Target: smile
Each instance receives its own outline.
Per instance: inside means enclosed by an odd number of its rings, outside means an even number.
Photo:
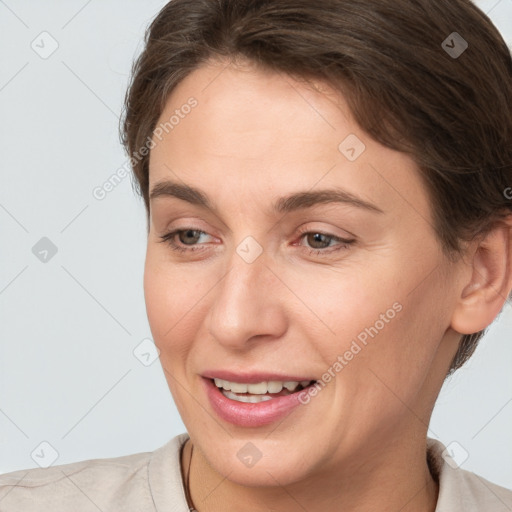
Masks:
[[[271,380],[265,381],[257,379],[253,375],[246,380],[253,380],[252,384],[225,380],[218,377],[208,377],[202,376],[201,382],[213,412],[221,419],[227,422],[240,427],[260,427],[282,420],[295,409],[299,408],[303,403],[300,399],[301,394],[306,392],[318,381],[312,380]],[[302,414],[306,414],[306,407],[302,407]]]
[[[315,381],[308,380],[300,381],[265,381],[258,383],[242,383],[232,382],[216,378],[213,379],[216,386],[225,397],[235,401],[247,403],[257,403],[270,400],[282,396],[286,396],[302,390]]]

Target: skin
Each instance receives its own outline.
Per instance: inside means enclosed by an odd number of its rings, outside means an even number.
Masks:
[[[446,258],[434,233],[429,200],[412,159],[375,142],[356,125],[342,96],[324,83],[309,85],[285,75],[225,61],[211,61],[184,78],[170,96],[159,120],[163,123],[193,95],[199,104],[153,147],[150,154],[149,189],[166,178],[200,188],[218,208],[218,214],[171,196],[152,199],[144,280],[148,319],[171,393],[190,436],[180,459],[186,474],[192,442],[194,447],[190,473],[190,492],[197,511],[239,511],[241,502],[245,511],[435,511],[438,489],[425,461],[427,429],[432,410],[462,334],[475,332],[490,324],[501,309],[512,286],[510,222],[498,225],[487,237],[467,244],[466,258],[453,263]],[[308,404],[295,409],[282,421],[258,428],[237,427],[217,417],[200,385],[200,374],[207,369],[266,370],[321,378],[363,329],[371,326],[397,301],[403,308]],[[277,198],[294,192],[339,186],[380,207],[382,215],[340,203],[323,204],[284,215],[271,213],[270,206]],[[158,238],[173,230],[192,228],[205,233],[190,241],[186,234],[173,237],[178,246],[203,248],[189,253],[176,252]],[[366,150],[352,163],[337,148],[350,133],[365,143]],[[248,264],[235,250],[247,236],[252,236],[264,250],[254,262]],[[252,468],[241,463],[236,454],[250,440],[263,456]],[[341,245],[336,238],[314,239],[314,232],[357,241],[337,252],[326,252]],[[308,247],[325,253],[308,254]]]

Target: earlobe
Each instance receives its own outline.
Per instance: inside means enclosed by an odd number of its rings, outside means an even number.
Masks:
[[[503,307],[512,289],[512,215],[509,215],[506,219],[499,221],[478,244],[476,248],[472,248],[472,263],[465,276],[469,274],[471,278],[462,285],[459,299],[453,312],[451,327],[456,331],[462,334],[471,334],[483,330],[492,323]]]

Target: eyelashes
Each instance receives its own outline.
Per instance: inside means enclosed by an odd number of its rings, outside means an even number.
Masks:
[[[191,246],[191,247],[186,246],[186,244],[180,245],[174,240],[176,235],[182,233],[194,232],[196,233],[207,234],[203,231],[194,229],[195,228],[185,228],[172,231],[160,237],[160,242],[166,243],[174,250],[181,252],[191,252],[200,251],[204,250],[204,247]]]
[[[317,237],[327,238],[329,243],[332,241],[339,243],[333,247],[316,248],[299,245],[308,255],[325,256],[345,250],[349,249],[351,245],[355,242],[355,239],[347,240],[334,235],[317,230],[302,230],[300,233],[300,239],[313,235]],[[159,243],[166,243],[172,249],[182,254],[202,252],[208,249],[200,245],[190,245],[180,242],[176,242],[176,235],[188,234],[194,237],[194,234],[207,235],[206,232],[191,227],[187,228],[177,229],[160,236]]]

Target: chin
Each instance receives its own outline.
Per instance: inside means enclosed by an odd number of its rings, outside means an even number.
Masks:
[[[307,470],[304,466],[304,455],[297,450],[297,444],[292,440],[289,446],[279,446],[280,449],[276,450],[270,446],[259,451],[256,446],[268,444],[265,440],[250,442],[242,441],[233,437],[232,442],[224,443],[220,446],[209,446],[204,453],[210,466],[219,474],[235,484],[251,487],[274,487],[292,484],[305,478]],[[250,458],[250,453],[254,454],[258,460]],[[267,451],[268,455],[263,452]]]

